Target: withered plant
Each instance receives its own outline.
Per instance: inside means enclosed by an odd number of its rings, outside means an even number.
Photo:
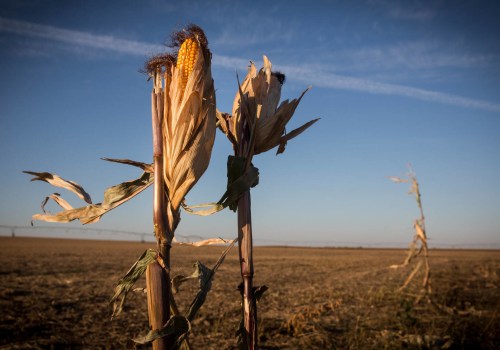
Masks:
[[[237,210],[239,255],[242,279],[241,291],[242,295],[242,322],[239,334],[240,345],[245,349],[258,349],[257,312],[257,301],[266,290],[267,286],[253,287],[254,268],[253,263],[253,246],[251,212],[250,188],[255,186],[258,182],[259,171],[252,164],[253,156],[264,152],[278,146],[277,154],[283,153],[288,140],[297,136],[319,119],[315,119],[288,133],[285,128],[304,94],[308,89],[303,92],[300,97],[291,101],[285,100],[280,105],[281,89],[285,79],[285,75],[279,72],[273,72],[270,60],[264,55],[264,65],[258,72],[252,61],[247,74],[242,84],[238,84],[238,89],[233,103],[232,114],[217,112],[220,129],[225,133],[233,145],[234,155],[228,157],[228,191],[230,186],[238,187],[241,192],[237,200],[229,205],[232,210]]]
[[[413,269],[408,276],[399,290],[400,291],[404,290],[422,267],[423,264],[424,268],[424,275],[421,286],[423,294],[416,298],[417,303],[423,295],[431,293],[430,265],[429,264],[427,238],[424,215],[419,184],[417,180],[416,175],[409,165],[409,171],[406,178],[394,177],[389,177],[390,180],[397,183],[411,183],[409,194],[414,194],[420,214],[420,217],[414,221],[415,234],[409,248],[408,254],[405,260],[402,264],[393,265],[389,266],[394,269],[406,267],[419,257],[423,257],[423,260],[418,260]]]
[[[153,165],[124,159],[105,159],[111,161],[132,165],[140,168],[145,172],[138,179],[113,186],[105,191],[102,203],[92,204],[91,198],[80,185],[50,173],[25,172],[36,177],[31,180],[40,180],[71,191],[89,205],[75,209],[58,194],[49,195],[42,204],[43,214],[34,215],[33,220],[64,223],[78,219],[84,224],[96,222],[107,212],[129,200],[154,183],[153,218],[157,247],[144,252],[124,277],[119,281],[112,299],[114,318],[120,313],[128,293],[141,275],[146,273],[149,322],[152,330],[145,336],[134,340],[138,344],[153,343],[153,349],[190,348],[186,338],[190,330],[190,323],[205,300],[214,275],[234,241],[225,251],[211,270],[198,262],[192,276],[177,276],[171,279],[170,252],[175,232],[180,220],[180,209],[187,194],[203,174],[208,166],[214,141],[216,125],[216,112],[214,84],[211,73],[211,56],[205,34],[200,27],[193,25],[171,36],[174,52],[155,56],[148,61],[145,68],[153,82],[152,105]],[[193,278],[199,280],[200,290],[186,312],[182,316],[173,298],[172,288],[177,289],[180,284]],[[64,209],[56,214],[45,213],[45,205],[50,198]],[[211,239],[198,244],[226,243],[219,239]]]

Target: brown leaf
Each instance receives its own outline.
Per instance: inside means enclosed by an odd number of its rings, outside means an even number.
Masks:
[[[43,212],[46,213],[45,208],[45,206],[49,200],[50,199],[54,200],[56,203],[64,209],[66,210],[70,210],[74,208],[65,200],[62,197],[61,198],[59,193],[54,193],[54,194],[47,196],[43,202],[42,203],[41,207]]]
[[[104,194],[104,199],[103,203],[93,204],[87,206],[63,211],[52,215],[48,214],[36,214],[31,218],[34,220],[39,220],[49,222],[55,222],[64,223],[79,219],[84,224],[93,223],[99,221],[102,216],[109,211],[115,208],[134,197],[152,184],[154,180],[154,174],[149,172],[144,172],[141,177],[135,180],[125,182],[107,189]]]
[[[398,177],[391,176],[387,178],[390,178],[388,179],[396,183],[405,183],[409,181],[407,179],[403,179]]]
[[[141,168],[143,170],[146,172],[150,172],[152,173],[154,172],[154,168],[153,164],[149,164],[141,162],[131,160],[127,159],[123,159],[105,158],[106,157],[102,158],[101,159],[106,161],[118,163],[125,164]]]
[[[277,154],[283,153],[285,150],[286,145],[288,141],[299,135],[316,122],[321,118],[317,118],[308,122],[300,127],[293,130],[280,138],[279,147],[277,151]]]
[[[421,226],[418,222],[419,221],[415,221],[414,225],[417,236],[423,241],[421,242],[426,242],[426,237],[424,229]]]
[[[68,190],[76,194],[80,198],[86,202],[92,205],[92,201],[89,194],[84,190],[82,186],[81,186],[75,182],[63,179],[57,175],[46,172],[42,172],[22,171],[25,173],[35,176],[31,181],[43,181],[48,183],[54,186],[63,188]]]
[[[230,242],[230,241],[220,238],[211,238],[199,241],[191,242],[182,242],[178,241],[174,236],[173,242],[174,244],[181,245],[185,245],[197,247],[219,244],[225,244]]]

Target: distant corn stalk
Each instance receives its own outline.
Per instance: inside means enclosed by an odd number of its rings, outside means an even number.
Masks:
[[[409,167],[408,178],[389,177],[390,180],[397,183],[411,183],[409,194],[414,194],[420,213],[420,217],[414,221],[415,234],[410,246],[407,256],[403,264],[391,265],[390,267],[395,269],[408,266],[413,261],[423,253],[423,257],[424,275],[422,283],[422,289],[427,293],[431,293],[430,267],[428,257],[428,252],[427,237],[425,225],[425,218],[421,199],[421,195],[418,182],[415,174],[410,165]],[[418,261],[413,269],[399,289],[400,291],[406,288],[415,276],[422,266],[422,261]]]

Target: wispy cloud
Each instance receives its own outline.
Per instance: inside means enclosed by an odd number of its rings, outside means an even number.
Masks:
[[[461,47],[456,47],[451,43],[440,43],[436,41],[427,41],[425,40],[374,47],[365,47],[334,52],[329,54],[329,59],[340,63],[344,69],[366,70],[371,68],[382,69],[387,69],[396,67],[400,67],[404,69],[430,69],[453,68],[475,68],[495,64],[498,60],[497,55],[487,55],[479,53],[464,53]],[[323,59],[328,57],[325,52]]]
[[[425,8],[418,9],[413,11],[411,9],[403,8],[392,8],[389,12],[389,16],[396,19],[409,20],[423,21],[427,21],[433,19],[435,15],[435,11],[431,9]]]
[[[388,0],[374,0],[370,2],[374,5],[379,6],[386,10],[386,15],[390,18],[400,20],[405,20],[426,22],[432,20],[436,15],[438,8],[441,7],[441,1],[428,2],[414,1],[404,1],[404,2]]]
[[[495,112],[500,112],[500,104],[493,103],[435,91],[395,84],[382,83],[366,79],[352,77],[339,75],[322,71],[316,71],[306,67],[281,66],[277,67],[293,79],[306,83],[311,83],[317,86],[328,88],[366,92],[376,94],[401,96],[462,107],[480,109]]]
[[[291,66],[282,65],[277,68],[288,74],[289,79],[320,87],[388,95],[401,96],[462,107],[472,108],[496,112],[500,112],[500,104],[429,90],[402,85],[383,83],[367,79],[339,75],[323,70],[319,67],[314,67],[305,65]],[[0,17],[0,32],[6,32],[18,35],[46,39],[83,47],[112,51],[124,54],[144,56],[164,50],[164,46],[118,38],[113,36],[99,35],[56,27],[9,19]],[[233,70],[248,66],[248,60],[237,57],[218,55],[213,55],[213,65]]]
[[[164,46],[151,44],[135,41],[117,38],[113,36],[97,35],[85,32],[66,29],[45,25],[28,22],[9,19],[0,17],[0,31],[26,36],[35,37],[63,42],[72,45],[89,47],[93,48],[118,52],[126,54],[139,55],[143,56],[149,53],[157,52],[164,49]]]

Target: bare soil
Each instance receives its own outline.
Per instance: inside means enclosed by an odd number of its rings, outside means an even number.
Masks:
[[[396,292],[412,269],[389,269],[389,265],[402,263],[406,255],[405,250],[257,247],[254,255],[256,276],[255,284],[269,287],[259,304],[260,349],[500,349],[500,251],[431,250],[432,294],[415,304],[422,277],[417,275],[405,292]],[[148,329],[146,295],[140,292],[132,293],[128,299],[123,313],[116,320],[110,321],[111,310],[109,303],[115,285],[145,249],[154,246],[144,243],[0,237],[0,349],[125,349],[130,338],[146,334]],[[240,310],[238,253],[235,246],[219,270],[207,299],[192,327],[191,344],[194,349],[235,349]],[[223,247],[194,247],[176,246],[172,250],[172,263],[174,274],[189,274],[197,259],[210,267],[223,251]],[[187,308],[196,291],[197,284],[194,280],[175,296],[181,310]],[[136,286],[145,287],[143,278]]]

